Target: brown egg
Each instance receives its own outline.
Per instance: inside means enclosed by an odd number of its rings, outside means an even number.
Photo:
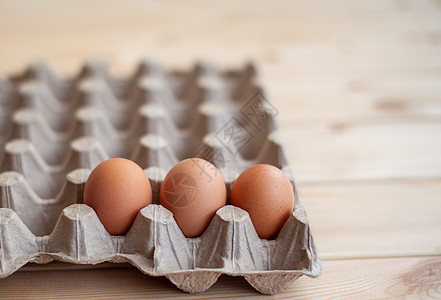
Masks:
[[[93,170],[88,179],[85,186],[83,199],[84,203],[88,205],[94,209],[103,225],[110,234],[121,235],[128,231],[137,215],[140,210],[152,202],[152,194],[149,180],[142,168],[135,163],[129,160],[121,158],[112,158],[101,163]]]
[[[239,207],[247,211],[259,237],[265,239],[270,239],[275,237],[283,226],[286,221],[292,213],[294,208],[294,191],[290,181],[284,173],[279,169],[273,166],[264,164],[258,164],[247,169],[240,174],[233,186],[231,194],[231,204]]]
[[[178,225],[186,237],[198,237],[203,233],[215,215],[216,211],[226,205],[226,187],[222,176],[218,169],[210,163],[202,159],[196,158],[191,158],[182,161],[176,165],[170,170],[161,186],[160,193],[160,204],[172,212],[175,219]]]

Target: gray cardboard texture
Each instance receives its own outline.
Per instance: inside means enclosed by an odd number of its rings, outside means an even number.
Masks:
[[[93,59],[85,64],[77,75],[71,78],[62,77],[44,63],[33,63],[20,75],[7,78],[0,76],[0,277],[7,277],[29,262],[44,264],[56,260],[77,264],[97,264],[103,262],[130,263],[146,274],[153,276],[165,276],[179,288],[192,293],[207,290],[221,274],[244,277],[255,289],[265,294],[276,294],[302,275],[317,277],[322,270],[306,214],[298,199],[293,178],[278,137],[275,121],[277,110],[267,99],[258,79],[256,68],[251,63],[238,70],[220,70],[212,63],[202,62],[187,71],[167,70],[151,59],[140,62],[134,73],[126,78],[118,78],[109,72],[105,63]],[[257,163],[267,163],[282,169],[291,180],[296,198],[295,210],[275,240],[265,240],[258,237],[247,212],[231,204],[219,209],[206,231],[199,238],[185,238],[170,212],[159,204],[159,191],[166,174],[177,162],[188,157],[202,157],[220,169],[226,183],[228,199],[235,179],[246,168]],[[111,157],[123,157],[133,160],[143,168],[152,185],[153,203],[141,210],[128,233],[123,236],[112,236],[105,229],[92,208],[82,203],[84,185],[93,167]]]

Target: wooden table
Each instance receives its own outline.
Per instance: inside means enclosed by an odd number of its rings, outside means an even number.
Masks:
[[[302,277],[276,298],[379,298],[408,296],[441,297],[441,0],[384,0],[364,1],[339,0],[285,1],[275,3],[267,1],[230,1],[217,5],[201,1],[180,2],[162,1],[79,1],[0,2],[0,71],[6,74],[21,71],[30,60],[39,57],[46,58],[63,73],[74,74],[85,57],[98,56],[107,59],[114,70],[124,73],[132,69],[139,58],[146,55],[156,57],[171,67],[189,67],[198,57],[210,57],[223,67],[236,66],[251,57],[259,64],[271,101],[279,109],[278,119],[287,154],[295,173],[302,202],[308,213],[323,265],[322,275],[317,279]],[[253,298],[261,296],[241,278],[223,276],[208,292],[195,295],[184,294],[165,279],[148,277],[133,268],[18,272],[0,282],[0,296],[9,299],[78,297],[113,298]]]

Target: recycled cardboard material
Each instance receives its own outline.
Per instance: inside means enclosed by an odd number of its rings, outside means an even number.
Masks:
[[[119,78],[110,73],[103,61],[87,61],[76,76],[68,78],[59,75],[45,63],[33,63],[20,75],[8,78],[0,77],[0,277],[7,277],[29,262],[45,264],[55,260],[77,264],[97,264],[103,262],[130,263],[146,274],[153,276],[165,276],[180,289],[193,293],[207,290],[221,274],[244,277],[254,288],[264,294],[276,294],[302,275],[317,277],[322,269],[306,214],[298,199],[293,177],[284,155],[275,124],[276,109],[266,97],[254,65],[249,64],[240,69],[223,71],[211,63],[201,62],[188,71],[167,70],[154,60],[141,61],[134,73],[126,78]],[[197,238],[185,238],[170,212],[159,204],[159,190],[168,171],[178,162],[188,157],[202,157],[220,169],[226,183],[228,198],[234,181],[243,170],[256,163],[267,163],[280,168],[291,180],[296,197],[295,210],[274,241],[258,238],[247,212],[229,204],[219,210],[202,236]],[[152,185],[153,203],[141,210],[128,233],[123,236],[112,236],[105,229],[92,208],[82,203],[84,185],[93,167],[111,157],[125,157],[133,160],[143,168]],[[210,176],[209,170],[201,169],[201,173]]]

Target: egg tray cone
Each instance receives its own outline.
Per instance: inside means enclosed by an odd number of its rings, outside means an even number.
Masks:
[[[244,277],[255,289],[265,294],[274,294],[282,290],[301,275],[316,277],[322,271],[307,217],[296,194],[295,210],[275,240],[265,240],[258,237],[247,212],[229,204],[229,196],[233,184],[240,172],[257,163],[271,164],[285,172],[295,189],[294,181],[280,142],[275,124],[276,108],[267,100],[254,64],[249,64],[237,70],[221,70],[212,63],[203,61],[184,71],[166,69],[154,60],[144,59],[130,76],[118,77],[111,73],[104,62],[97,60],[87,61],[76,75],[68,78],[60,75],[45,62],[33,62],[21,75],[0,78],[0,276],[7,277],[29,261],[44,264],[56,260],[78,264],[95,264],[103,262],[129,262],[144,273],[153,276],[165,276],[179,288],[192,293],[207,290],[221,274]],[[170,212],[159,204],[159,190],[168,171],[179,161],[189,157],[205,158],[221,170],[227,189],[227,205],[219,210],[202,236],[197,238],[185,238]],[[123,157],[133,160],[143,168],[151,183],[154,203],[141,210],[129,232],[123,236],[112,236],[104,228],[93,209],[82,203],[84,185],[92,169],[101,162],[112,157]],[[209,171],[201,170],[205,176],[211,176]]]

